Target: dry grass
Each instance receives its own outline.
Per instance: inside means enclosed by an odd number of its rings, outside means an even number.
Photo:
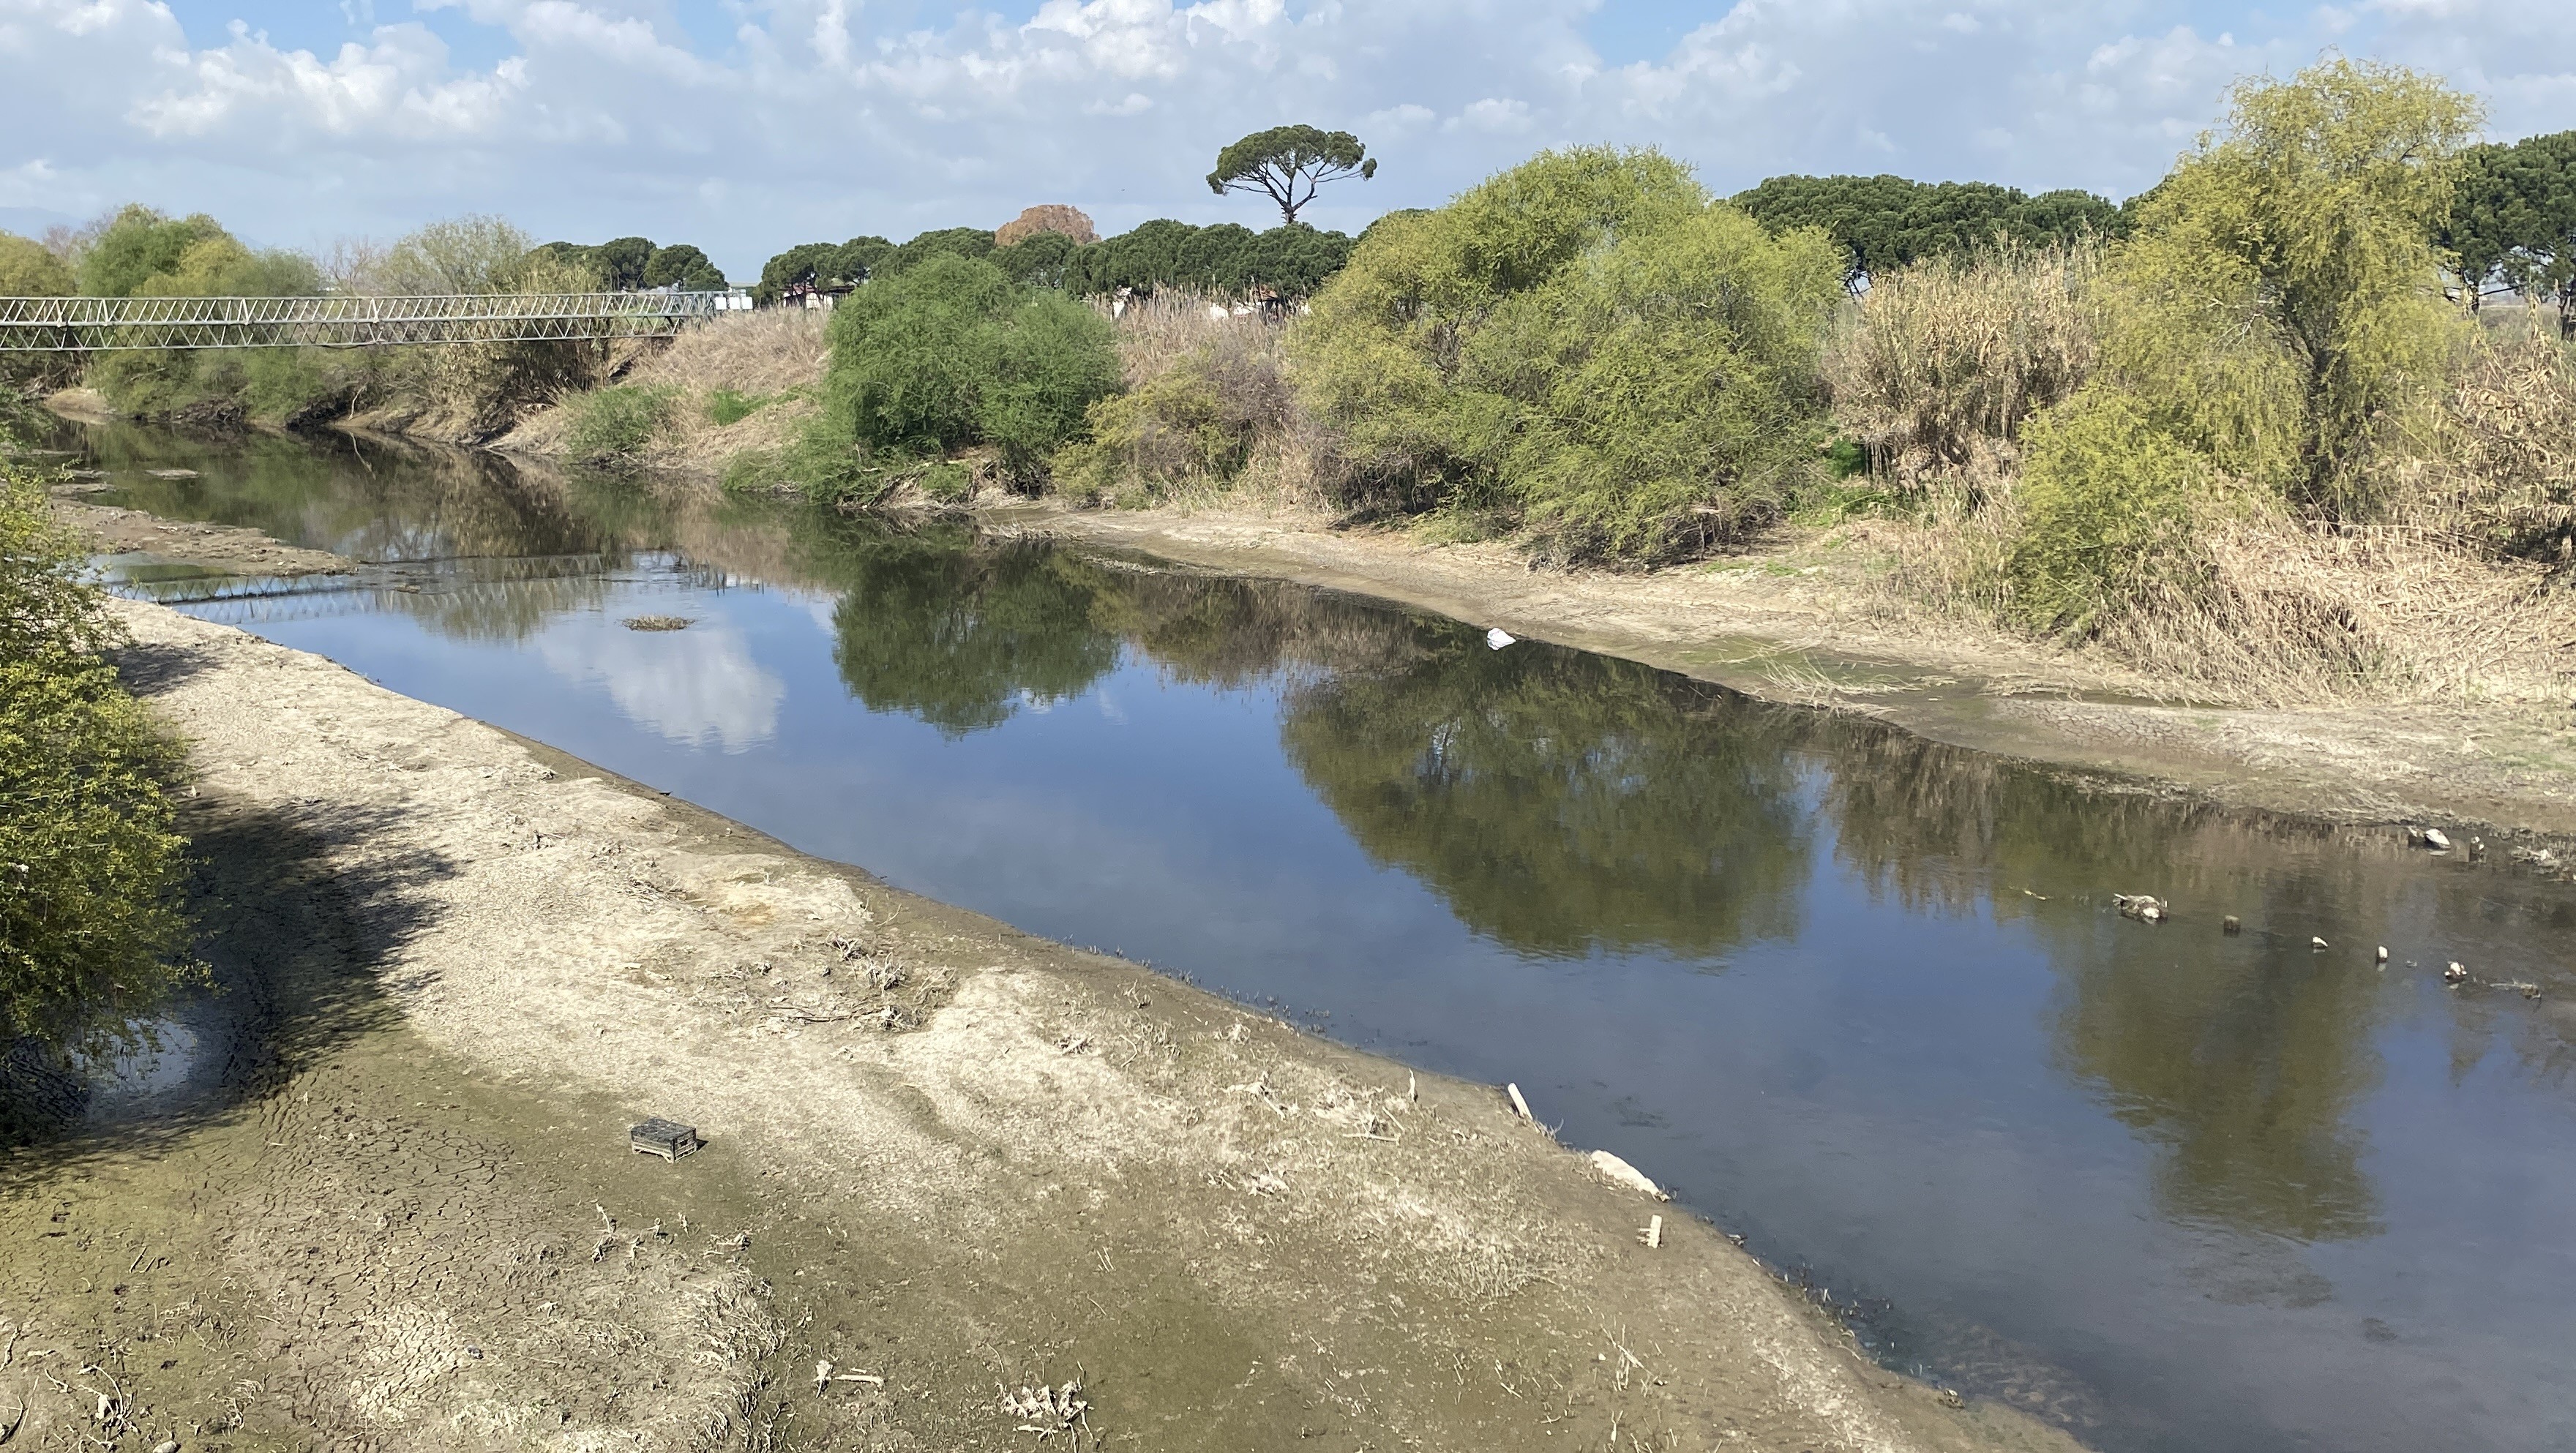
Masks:
[[[2196,589],[2167,590],[2131,606],[2079,649],[2182,695],[2248,705],[2549,703],[2576,695],[2576,592],[2552,588],[2542,566],[2485,559],[2436,530],[2401,527],[2325,527],[2272,518],[2214,527],[2198,541],[2206,566]],[[2010,598],[2003,565],[2018,531],[2017,509],[2008,489],[1971,506],[1964,490],[1952,485],[1916,521],[1871,523],[1866,543],[1882,560],[1868,613],[1883,618],[1974,629],[2004,619]]]
[[[2401,512],[2469,548],[2498,554],[2565,562],[2576,556],[2576,356],[2549,331],[2532,328],[2474,342],[2439,417],[2435,456],[2400,470],[2396,496]]]
[[[1116,316],[1123,379],[1131,396],[1168,392],[1178,399],[1194,391],[1173,389],[1171,376],[1185,368],[1206,387],[1195,391],[1215,425],[1249,436],[1239,469],[1219,475],[1139,455],[1129,487],[1103,492],[1104,497],[1137,505],[1148,501],[1185,510],[1223,507],[1268,512],[1309,510],[1323,505],[1322,481],[1336,458],[1331,439],[1299,404],[1289,383],[1284,344],[1288,326],[1256,313],[1237,313],[1230,299],[1177,290],[1129,300]]]
[[[815,411],[829,351],[826,335],[827,312],[774,308],[723,316],[691,329],[669,343],[638,354],[616,383],[673,389],[677,402],[656,441],[634,461],[649,467],[715,471],[741,452],[782,447]],[[572,411],[558,405],[522,423],[500,446],[518,452],[559,456],[568,450]],[[713,407],[721,394],[755,406],[734,423],[720,423]]]
[[[1118,343],[1125,384],[1136,389],[1178,366],[1201,349],[1220,342],[1263,353],[1275,361],[1279,356],[1280,329],[1258,313],[1234,314],[1234,301],[1189,291],[1171,290],[1125,300],[1122,307],[1098,302],[1102,312],[1112,314],[1118,327]]]
[[[2100,260],[2097,248],[2083,245],[2066,249],[2006,248],[1963,259],[1931,260],[1889,275],[1849,314],[1824,366],[1837,417],[1870,451],[1876,472],[1906,484],[2011,455],[2022,424],[2035,412],[2071,394],[2091,372],[2096,358],[2095,328],[2082,296]]]
[[[2576,593],[2551,589],[2540,567],[2484,560],[2429,531],[2401,527],[2325,527],[2275,521],[2218,529],[2202,540],[2210,566],[2209,588],[2150,603],[2106,629],[2100,645],[2137,666],[2182,680],[2206,683],[2239,700],[2270,706],[2341,702],[2473,704],[2563,702],[2576,684]]]

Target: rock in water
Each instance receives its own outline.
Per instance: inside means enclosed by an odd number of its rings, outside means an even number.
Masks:
[[[1602,1150],[1595,1150],[1588,1155],[1590,1163],[1596,1172],[1610,1182],[1637,1190],[1658,1200],[1670,1200],[1669,1195],[1654,1182],[1615,1154]]]
[[[2424,831],[2424,844],[2432,850],[2439,852],[2448,852],[2452,846],[2451,842],[2441,830],[2427,827]]]

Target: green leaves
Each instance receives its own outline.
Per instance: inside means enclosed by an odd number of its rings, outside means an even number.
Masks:
[[[2523,139],[2509,145],[2474,146],[2463,155],[2456,196],[2446,224],[2436,233],[2436,242],[2451,253],[2470,298],[2495,282],[2520,292],[2554,295],[2560,306],[2562,334],[2576,333],[2576,130]]]
[[[1858,292],[1863,282],[1917,261],[1960,256],[2002,242],[2027,246],[2066,245],[2085,239],[2114,237],[2125,231],[2121,210],[2101,197],[2071,189],[2028,196],[2019,190],[1986,183],[1921,183],[1894,176],[1784,176],[1770,178],[1734,198],[1735,204],[1776,230],[1810,226],[1824,230],[1846,253],[1846,285]]]
[[[76,549],[50,525],[43,490],[19,468],[0,461],[0,1038],[30,1036],[52,1045],[95,1045],[118,1037],[177,981],[188,933],[179,905],[186,842],[175,833],[163,786],[177,771],[182,753],[94,653],[114,636],[92,591],[73,582]]]
[[[1374,176],[1378,163],[1365,156],[1365,146],[1350,132],[1325,132],[1310,125],[1286,125],[1251,134],[1223,149],[1206,181],[1212,192],[1260,191],[1280,207],[1284,224],[1296,224],[1298,212],[1312,199],[1320,185],[1356,174],[1365,180]]]
[[[833,354],[827,381],[831,419],[861,445],[927,454],[977,442],[999,445],[1015,470],[1026,470],[1079,428],[1087,405],[1118,387],[1119,372],[1111,324],[1094,310],[1059,293],[1022,287],[991,262],[945,255],[849,294],[830,325]]]
[[[1357,493],[1400,508],[1504,508],[1537,547],[1560,558],[1652,561],[1690,554],[1776,519],[1792,487],[1816,464],[1809,443],[1823,408],[1816,376],[1824,329],[1840,299],[1840,254],[1820,231],[1799,228],[1777,238],[1734,207],[1712,203],[1680,164],[1654,152],[1588,148],[1548,153],[1491,179],[1438,212],[1381,224],[1314,302],[1312,318],[1292,337],[1301,385],[1324,418],[1347,433]]]

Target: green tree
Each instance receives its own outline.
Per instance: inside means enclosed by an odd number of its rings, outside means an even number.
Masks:
[[[684,291],[720,291],[727,286],[723,273],[713,265],[701,249],[689,244],[675,244],[657,248],[646,264],[641,283],[646,288],[676,287]]]
[[[874,265],[872,276],[890,276],[918,266],[936,257],[987,258],[995,251],[993,231],[968,227],[956,227],[922,232],[893,249]]]
[[[797,245],[771,257],[764,265],[761,277],[755,289],[755,300],[764,305],[774,303],[787,287],[827,281],[838,246],[834,244],[817,242]]]
[[[79,281],[70,267],[42,245],[14,234],[0,233],[0,296],[38,297],[71,295],[77,291]],[[20,411],[19,391],[39,392],[71,382],[78,374],[80,355],[69,353],[22,353],[0,359],[0,430],[5,430],[10,414]]]
[[[527,233],[502,217],[485,214],[472,214],[427,223],[400,238],[376,265],[367,286],[389,294],[420,296],[504,294],[523,290],[540,270],[558,278],[586,274],[585,287],[602,286],[593,249],[560,242],[535,247]]]
[[[829,261],[824,269],[821,281],[854,285],[870,281],[897,248],[889,239],[873,235],[863,235],[851,239],[832,249]]]
[[[1382,225],[1314,300],[1312,318],[1289,339],[1309,400],[1346,435],[1354,493],[1383,508],[1463,507],[1505,510],[1539,548],[1563,558],[1667,560],[1773,520],[1813,460],[1812,437],[1823,415],[1817,372],[1824,332],[1840,297],[1840,255],[1821,231],[1797,228],[1776,237],[1734,207],[1712,203],[1683,166],[1656,152],[1582,148],[1547,153],[1487,181],[1437,212]]]
[[[646,269],[656,248],[650,239],[638,236],[613,239],[589,249],[588,260],[609,291],[632,291],[643,287]]]
[[[86,295],[121,297],[133,295],[150,279],[174,271],[189,248],[201,242],[229,236],[212,217],[199,213],[179,220],[135,203],[120,209],[81,255],[78,271],[81,292]]]
[[[931,453],[969,444],[996,444],[1016,473],[1034,472],[1043,458],[1079,428],[1087,405],[1119,387],[1120,377],[1112,325],[1095,310],[1062,294],[1016,284],[993,262],[954,256],[939,256],[850,294],[833,316],[827,390],[832,426],[868,448]]]
[[[173,811],[164,791],[182,760],[176,744],[126,691],[98,652],[118,638],[93,588],[77,582],[85,554],[53,524],[45,490],[21,467],[0,457],[0,1038],[29,1037],[49,1046],[95,1048],[124,1038],[182,976],[188,934],[179,906],[186,844],[172,829]]]
[[[997,248],[990,256],[991,260],[1016,282],[1033,287],[1058,288],[1064,287],[1069,261],[1082,245],[1061,231],[1040,230],[1029,233],[1011,245]]]
[[[77,290],[78,280],[70,267],[38,242],[0,231],[0,296],[35,297],[68,296]]]
[[[2457,195],[2435,241],[2452,255],[2468,307],[2475,310],[2487,285],[2499,282],[2515,291],[2552,296],[2559,309],[2562,336],[2576,336],[2576,130],[2522,139],[2512,144],[2471,147],[2463,154]]]
[[[2133,287],[2166,300],[2153,325],[2113,328],[2105,362],[2162,397],[2150,403],[2175,415],[2205,414],[2212,396],[2170,365],[2216,337],[2190,342],[2182,330],[2237,331],[2236,319],[2257,321],[2286,356],[2298,394],[2291,493],[2295,502],[2343,511],[2365,448],[2427,398],[2447,359],[2451,337],[2438,293],[2432,237],[2449,210],[2461,153],[2480,122],[2477,103],[2427,74],[2335,57],[2284,81],[2256,77],[2235,87],[2225,130],[2203,140],[2137,209],[2138,243],[2124,254]]]
[[[2022,244],[2062,245],[2088,237],[2111,237],[2123,231],[2120,209],[2098,196],[2073,189],[2031,195],[1989,183],[1921,183],[1885,174],[1874,176],[1777,176],[1733,198],[1736,204],[1776,231],[1799,227],[1820,227],[1846,251],[1846,285],[1858,294],[1871,278],[1921,260],[1959,255],[2002,240]]]
[[[1262,192],[1281,208],[1283,223],[1293,225],[1322,184],[1356,175],[1366,180],[1375,176],[1377,161],[1365,156],[1365,147],[1351,132],[1326,132],[1309,125],[1289,125],[1251,134],[1222,149],[1206,182],[1218,196],[1231,191]]]

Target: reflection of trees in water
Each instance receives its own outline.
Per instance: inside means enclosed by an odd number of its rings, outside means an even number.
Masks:
[[[1837,765],[1829,795],[1839,857],[1874,887],[1917,909],[1965,910],[1984,899],[1999,920],[2023,920],[2046,947],[2061,984],[2053,1028],[2060,1067],[2098,1088],[2113,1114],[2160,1148],[2156,1192],[2167,1214],[2298,1239],[2347,1239],[2373,1230],[2377,1201],[2359,1162],[2365,1139],[2350,1117],[2378,1079],[2379,977],[2348,953],[2321,959],[2299,935],[2264,936],[2262,925],[2341,921],[2356,940],[2375,931],[2361,905],[2386,902],[2394,863],[2377,865],[2331,843],[2325,827],[2222,811],[2208,804],[2108,791],[2056,774],[1858,724],[1833,723]],[[2112,891],[2152,893],[2178,904],[2182,920],[2156,928],[2103,912]],[[2216,932],[2222,912],[2240,913],[2258,932],[2230,942]]]
[[[807,514],[767,548],[795,561],[800,582],[837,589],[835,658],[852,693],[873,709],[906,712],[955,736],[999,725],[1026,703],[1046,704],[1076,697],[1118,664],[1125,644],[1177,679],[1234,688],[1286,670],[1380,663],[1411,647],[1411,630],[1402,616],[1282,583],[1205,577],[1108,562],[1037,540],[989,540],[955,524],[900,531],[881,522]]]
[[[1408,668],[1330,676],[1294,692],[1281,732],[1288,757],[1372,856],[1421,878],[1471,928],[1524,952],[1551,955],[1640,950],[1700,957],[1796,929],[1809,852],[1788,715],[1631,663],[1535,645],[1489,652],[1474,629],[1449,623],[1421,623],[1424,653]]]
[[[85,443],[100,465],[118,472],[117,485],[135,506],[159,514],[252,527],[282,539],[371,561],[614,554],[659,543],[672,512],[665,495],[632,482],[592,474],[522,467],[496,454],[344,435],[291,436],[257,433],[224,440],[220,448],[167,430],[108,424],[85,430]],[[198,470],[198,479],[158,480],[139,472],[169,466]]]
[[[973,550],[938,550],[882,535],[835,610],[835,659],[848,689],[872,710],[905,712],[955,736],[1000,725],[1024,702],[1049,703],[1077,696],[1117,663],[1118,637],[1091,622],[1094,568],[1036,542]]]

